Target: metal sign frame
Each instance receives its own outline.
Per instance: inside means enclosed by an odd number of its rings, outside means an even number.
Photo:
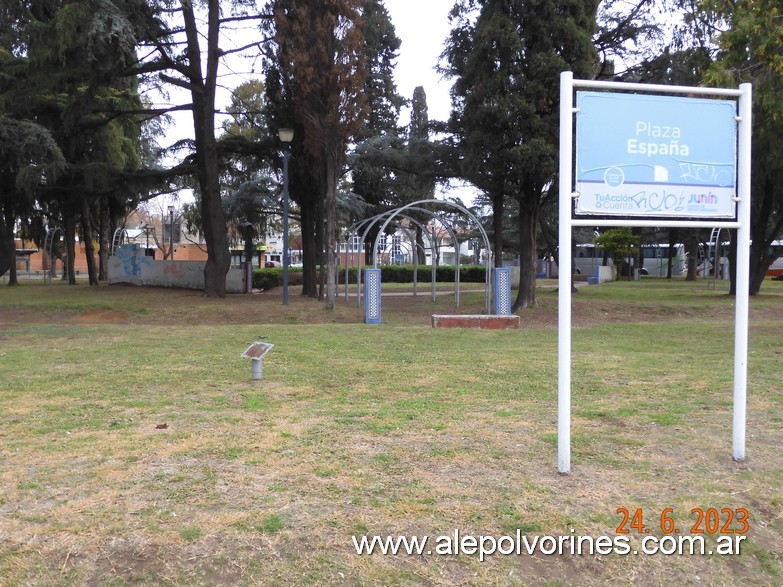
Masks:
[[[595,81],[591,80],[574,80],[572,72],[561,72],[560,104],[559,217],[559,270],[558,329],[558,471],[564,474],[570,472],[571,460],[571,271],[572,261],[572,229],[579,226],[600,227],[633,226],[699,228],[713,228],[717,225],[737,229],[737,255],[735,319],[733,439],[733,459],[742,462],[745,456],[747,385],[750,232],[752,84],[743,84],[737,89],[727,89]],[[627,218],[573,217],[574,198],[579,196],[573,190],[574,155],[573,150],[574,115],[579,111],[574,108],[574,91],[576,87],[609,90],[694,96],[717,96],[738,99],[737,133],[738,137],[736,198],[737,218],[723,221],[717,218],[706,220],[659,218]]]

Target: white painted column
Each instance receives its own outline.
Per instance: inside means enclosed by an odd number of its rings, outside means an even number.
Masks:
[[[736,274],[734,371],[733,458],[737,461],[743,461],[745,457],[748,341],[750,244],[751,202],[751,143],[752,111],[752,84],[742,84],[740,88],[738,134],[738,205],[737,218],[739,225],[737,232],[737,263]]]
[[[561,72],[560,105],[559,199],[558,301],[558,471],[563,474],[570,472],[571,377],[571,337],[572,239],[571,212],[572,208],[573,122],[573,74],[569,71]]]

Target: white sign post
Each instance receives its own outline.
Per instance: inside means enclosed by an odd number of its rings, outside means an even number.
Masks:
[[[576,226],[602,227],[625,226],[701,228],[737,228],[737,250],[734,385],[733,458],[741,462],[745,457],[750,231],[751,84],[742,84],[738,90],[574,80],[571,72],[562,72],[560,96],[559,227],[558,424],[558,472],[570,473],[572,228]],[[576,183],[574,179],[573,115],[579,116],[577,127]],[[574,88],[604,91],[579,91],[577,109],[574,105]]]

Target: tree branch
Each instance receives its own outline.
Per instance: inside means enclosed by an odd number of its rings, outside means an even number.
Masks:
[[[274,40],[270,37],[263,40],[248,44],[244,46],[232,49],[226,50],[221,50],[221,55],[228,55],[234,53],[238,53],[246,50],[252,47],[259,46],[259,48],[262,44]]]
[[[275,17],[271,14],[258,14],[252,15],[237,16],[220,19],[218,23],[222,24],[230,22],[236,22],[252,20],[269,20]]]
[[[165,82],[182,88],[192,92],[200,90],[190,82],[173,77],[161,72],[159,75],[160,79]]]

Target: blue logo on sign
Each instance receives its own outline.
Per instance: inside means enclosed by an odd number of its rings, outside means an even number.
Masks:
[[[613,187],[617,187],[621,186],[624,182],[624,174],[621,168],[615,167],[610,167],[605,171],[604,176],[604,181],[608,186]]]

